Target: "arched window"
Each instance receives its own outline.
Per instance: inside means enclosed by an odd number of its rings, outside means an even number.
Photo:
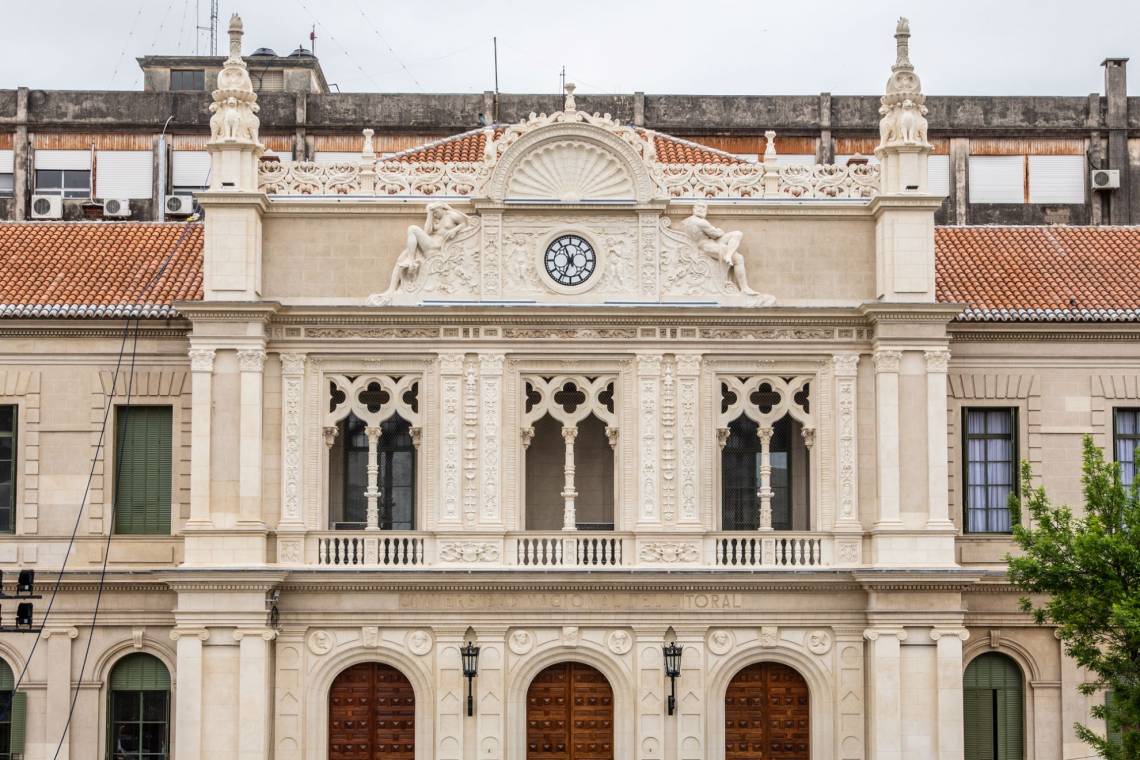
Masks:
[[[0,660],[0,760],[10,760],[14,756],[22,756],[24,752],[24,743],[26,715],[26,694],[22,692],[14,693],[15,681],[13,673],[8,663]]]
[[[968,665],[964,678],[965,760],[1024,760],[1024,689],[1022,672],[1016,663],[1005,655],[991,652],[980,655]]]
[[[380,435],[377,446],[379,505],[378,526],[381,530],[414,531],[415,477],[415,451],[409,423],[397,414],[380,424]],[[329,457],[341,466],[340,488],[334,482],[331,490],[330,509],[333,527],[359,529],[367,528],[367,482],[368,442],[365,422],[352,414],[339,423],[340,430]],[[338,468],[331,464],[330,468],[334,473]]]
[[[169,757],[170,679],[169,673],[161,661],[147,653],[130,654],[118,662],[111,671],[108,712],[109,720],[107,760],[165,760]]]

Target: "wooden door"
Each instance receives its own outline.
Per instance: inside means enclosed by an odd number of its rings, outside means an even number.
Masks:
[[[725,697],[725,760],[810,760],[809,728],[809,696],[806,682],[793,668],[777,663],[757,663],[738,672],[731,681]]]
[[[413,689],[407,678],[397,669],[381,663],[361,663],[344,671],[334,680],[329,697],[329,760],[415,760],[415,701]]]
[[[592,667],[578,663],[559,663],[540,672],[531,683],[527,695],[527,760],[614,760],[613,739],[613,695],[611,686],[603,675]]]

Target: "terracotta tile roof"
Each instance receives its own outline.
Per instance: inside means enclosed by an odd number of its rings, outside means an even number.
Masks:
[[[671,164],[680,163],[719,164],[745,163],[745,161],[729,153],[704,146],[697,143],[657,133],[654,138],[657,160],[662,163]]]
[[[481,128],[442,139],[393,154],[385,160],[405,162],[477,162],[482,161],[486,142],[485,129]],[[713,163],[718,164],[745,163],[741,159],[731,154],[690,141],[658,133],[652,133],[658,162],[667,164],[686,163]],[[495,139],[502,135],[505,126],[495,126]],[[638,129],[644,139],[649,133],[644,130]]]
[[[960,319],[975,321],[1140,321],[1140,227],[985,227],[940,227],[936,229],[936,288],[938,301],[964,303],[969,306]]]
[[[201,223],[20,222],[0,224],[0,318],[48,318],[124,318],[128,317],[163,318],[177,315],[171,304],[177,300],[202,299],[203,228]]]

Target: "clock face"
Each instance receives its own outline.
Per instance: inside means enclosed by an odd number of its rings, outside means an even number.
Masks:
[[[595,270],[597,262],[596,253],[588,241],[578,235],[563,235],[554,239],[547,248],[544,258],[545,268],[549,276],[558,284],[564,286],[574,286],[582,284],[591,277]]]

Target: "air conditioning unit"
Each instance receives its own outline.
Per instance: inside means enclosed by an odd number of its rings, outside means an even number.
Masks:
[[[129,200],[123,199],[109,199],[104,201],[103,206],[103,215],[106,217],[128,217],[132,214]]]
[[[192,195],[168,195],[165,200],[165,209],[167,214],[172,215],[180,215],[187,216],[192,214],[194,210],[194,200]]]
[[[33,195],[31,201],[31,219],[40,219],[57,220],[62,218],[63,204],[63,200],[61,196],[53,195]]]
[[[1112,169],[1098,169],[1090,171],[1090,183],[1093,190],[1097,190],[1116,189],[1120,187],[1120,170]]]

